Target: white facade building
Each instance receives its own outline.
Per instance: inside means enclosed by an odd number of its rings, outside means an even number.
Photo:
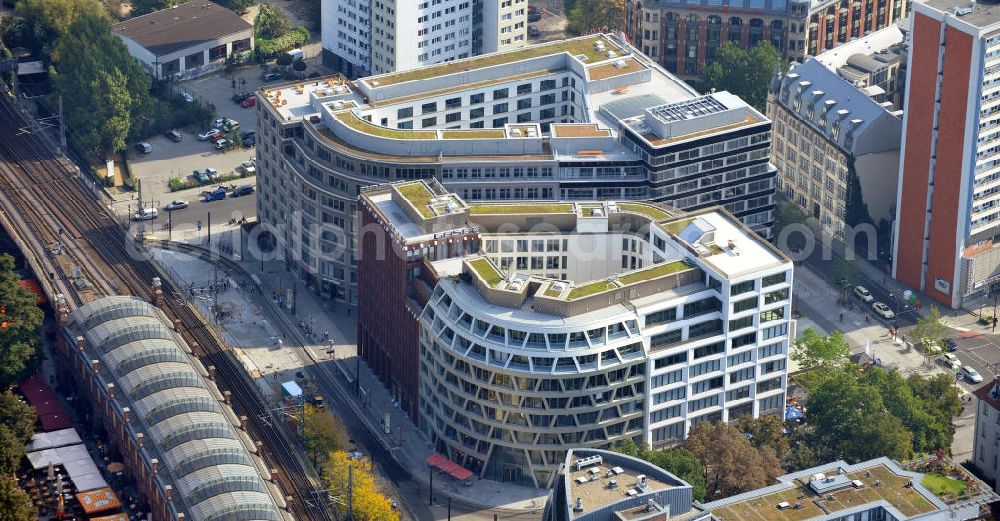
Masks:
[[[521,47],[526,44],[527,0],[384,0],[369,2],[358,0],[331,0],[323,4],[322,24],[324,59],[326,64],[352,78],[415,69],[428,65]]]

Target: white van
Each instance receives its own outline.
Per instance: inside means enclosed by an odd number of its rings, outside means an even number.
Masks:
[[[152,220],[158,218],[158,212],[156,208],[149,207],[151,208],[145,208],[141,210],[134,214],[133,220],[138,221]]]
[[[293,62],[295,61],[304,60],[304,52],[300,49],[294,49],[286,52],[287,55],[291,57]]]

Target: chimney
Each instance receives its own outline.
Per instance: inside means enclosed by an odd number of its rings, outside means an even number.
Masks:
[[[209,379],[214,380],[215,380],[216,374],[216,367],[213,365],[209,365],[207,369],[208,371]]]
[[[65,298],[61,293],[56,295],[57,324],[60,326],[65,326],[68,322],[68,308],[65,301]]]
[[[76,346],[79,352],[84,350],[84,346],[85,340],[83,336],[77,336],[76,339]]]
[[[108,383],[107,386],[108,394],[110,399],[115,399],[115,384],[113,383]]]
[[[223,392],[224,402],[228,405],[232,404],[231,403],[231,392],[227,390]]]
[[[130,419],[130,408],[128,407],[123,407],[122,411],[123,415],[123,419],[124,423],[129,423]]]
[[[144,446],[144,434],[142,433],[137,433],[136,436],[136,441],[138,448],[143,448]]]
[[[153,474],[155,475],[158,474],[158,459],[154,458],[153,457],[150,461],[152,475]]]
[[[95,359],[92,359],[91,362],[92,373],[96,375],[100,373],[99,361]]]
[[[240,425],[241,429],[246,430],[247,428],[248,419],[247,416],[241,416],[239,417]]]
[[[172,485],[165,485],[164,490],[164,498],[166,502],[172,502]]]
[[[175,319],[173,322],[174,329],[175,331],[179,331],[183,322],[179,319]]]

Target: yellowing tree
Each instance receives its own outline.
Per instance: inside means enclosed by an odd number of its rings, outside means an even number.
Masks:
[[[399,517],[397,512],[393,510],[390,500],[380,492],[376,486],[374,477],[361,461],[351,460],[347,453],[342,451],[335,451],[329,455],[328,467],[324,475],[330,495],[336,499],[340,512],[346,513],[348,497],[352,498],[351,506],[354,521],[398,521]]]
[[[331,414],[325,410],[317,408],[310,404],[305,404],[304,409],[305,422],[303,427],[304,433],[304,444],[306,452],[315,466],[326,462],[320,459],[333,452],[345,448],[346,435],[343,426],[339,424]]]

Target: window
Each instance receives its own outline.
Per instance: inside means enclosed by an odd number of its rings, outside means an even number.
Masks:
[[[714,359],[694,365],[689,368],[689,378],[693,378],[708,373],[721,370],[721,359]]]
[[[431,118],[426,118],[422,119],[422,127],[425,128],[432,127],[436,125],[436,117],[429,117]]]
[[[747,363],[752,361],[753,355],[752,350],[748,350],[737,354],[729,356],[727,359],[727,367],[731,367]]]
[[[762,323],[770,321],[782,319],[784,315],[785,307],[780,307],[775,309],[763,311],[760,315],[760,322]]]
[[[437,105],[435,101],[430,103],[426,103],[421,106],[422,114],[432,113],[437,111]]]
[[[679,369],[666,373],[651,377],[651,388],[656,388],[679,382],[683,380],[683,369]]]
[[[734,320],[729,321],[729,330],[730,332],[739,330],[744,328],[753,326],[753,316],[752,315],[745,317]]]
[[[480,107],[481,108],[475,108],[471,110],[470,109],[469,115],[470,119],[473,119],[480,118],[484,117],[484,108]]]
[[[752,291],[755,289],[755,281],[749,280],[732,285],[730,292],[731,296],[737,295]]]
[[[672,389],[655,394],[653,398],[654,404],[659,404],[671,401],[683,399],[686,397],[686,387],[677,387],[679,388]]]
[[[788,324],[786,323],[781,324],[762,329],[762,340],[766,340],[780,336],[786,335],[787,331]]]
[[[729,383],[736,383],[747,380],[755,378],[755,367],[748,367],[731,373],[729,375]]]
[[[509,89],[504,88],[502,89],[498,89],[493,91],[493,99],[495,100],[509,98]]]
[[[687,352],[681,352],[683,353],[678,353],[654,360],[654,369],[659,369],[687,362]]]
[[[758,409],[760,414],[770,411],[781,409],[784,405],[784,396],[780,394],[758,400]]]
[[[755,343],[756,341],[756,333],[750,333],[736,337],[731,340],[731,348],[734,349]]]
[[[692,338],[720,333],[722,330],[722,320],[717,319],[698,323],[689,327],[689,333],[688,337]]]
[[[470,97],[470,104],[474,104],[483,103],[485,99],[485,95],[483,93],[479,93],[477,94],[472,94]]]
[[[781,388],[782,386],[782,377],[779,377],[769,380],[757,383],[757,393],[761,393]]]
[[[669,425],[657,428],[652,431],[652,435],[654,443],[681,439],[684,435],[685,422],[681,421]]]
[[[461,120],[461,114],[460,112],[456,112],[454,113],[450,113],[445,115],[445,121],[446,123],[457,122]]]
[[[733,313],[738,313],[756,308],[757,306],[757,298],[753,298],[745,299],[734,303]]]
[[[532,100],[530,98],[526,98],[524,99],[519,99],[517,102],[517,109],[520,110],[531,108],[532,104]]]
[[[782,341],[777,343],[761,347],[758,350],[758,359],[763,359],[772,356],[784,353],[786,343]]]
[[[460,106],[462,105],[460,96],[455,98],[445,99],[445,105],[446,109],[462,107]]]
[[[693,353],[693,358],[697,359],[721,353],[725,350],[725,346],[724,342],[718,342],[709,345],[696,348]]]
[[[543,80],[540,82],[539,89],[541,91],[551,90],[556,88],[556,81],[553,79],[549,80]]]
[[[763,375],[771,373],[785,369],[786,365],[786,359],[784,358],[774,360],[772,361],[766,362],[760,365],[761,375]]]
[[[728,391],[727,390],[726,397],[726,401],[733,401],[742,399],[747,398],[750,396],[751,385],[746,385],[746,386]]]
[[[684,304],[684,309],[683,314],[685,318],[691,317],[697,315],[721,310],[721,301],[715,297],[709,297],[709,298],[689,303]]]
[[[787,272],[781,272],[775,274],[764,277],[761,279],[762,287],[766,287],[777,284],[781,283],[786,282]]]
[[[646,315],[646,325],[647,327],[664,323],[671,321],[676,320],[677,310],[676,308],[669,308]]]
[[[688,407],[689,413],[709,407],[719,405],[721,394],[713,395],[688,402]]]
[[[654,423],[672,418],[682,416],[683,404],[679,404],[677,405],[654,411],[650,415],[650,422]],[[682,421],[680,425],[684,425]]]
[[[413,116],[413,107],[402,108],[397,110],[397,119],[408,118]]]
[[[498,128],[502,127],[507,124],[508,120],[508,118],[498,118],[493,120],[492,124],[493,128]]]
[[[789,295],[789,291],[787,287],[783,289],[779,290],[765,294],[764,299],[764,304],[767,305],[782,301],[787,300]]]
[[[650,349],[656,349],[675,343],[680,342],[682,337],[681,330],[674,330],[652,336],[650,342]]]
[[[503,103],[493,104],[493,114],[497,114],[506,113],[508,110],[508,103]]]
[[[516,91],[518,95],[523,95],[528,94],[532,92],[532,83],[526,83],[524,84],[518,85]]]

